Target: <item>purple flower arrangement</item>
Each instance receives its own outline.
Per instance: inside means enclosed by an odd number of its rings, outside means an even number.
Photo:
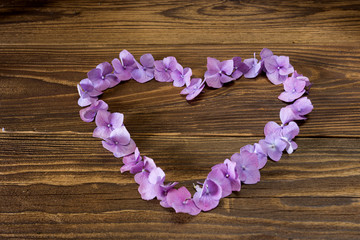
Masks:
[[[88,72],[88,78],[81,80],[77,87],[80,97],[77,105],[87,108],[80,109],[80,116],[83,121],[90,122],[95,120],[96,126],[92,136],[102,139],[102,146],[111,152],[118,158],[123,157],[123,165],[120,170],[122,174],[127,171],[134,175],[135,181],[139,186],[138,190],[143,200],[150,200],[156,198],[160,201],[160,205],[166,208],[172,208],[177,212],[187,213],[191,215],[196,215],[203,211],[208,211],[217,207],[221,198],[229,196],[232,192],[241,190],[241,184],[254,184],[260,181],[260,169],[265,166],[268,158],[274,161],[279,161],[284,151],[290,154],[299,147],[293,140],[299,133],[299,127],[295,121],[306,119],[305,115],[309,114],[313,108],[311,101],[303,94],[308,94],[311,84],[308,78],[296,72],[290,63],[289,57],[274,55],[271,50],[264,48],[260,54],[261,60],[257,59],[254,52],[254,57],[242,61],[241,57],[235,57],[230,60],[220,61],[214,58],[207,57],[207,70],[204,75],[204,81],[200,78],[191,78],[192,74],[191,68],[185,68],[177,62],[176,58],[171,56],[155,61],[151,54],[145,54],[140,57],[140,63],[126,49],[120,52],[119,59],[115,58],[112,63],[104,62]],[[205,181],[194,186],[196,191],[193,196],[186,187],[175,188],[178,182],[170,183],[165,183],[165,173],[161,168],[157,167],[153,159],[142,155],[131,137],[124,124],[124,114],[116,112],[112,113],[108,111],[108,105],[98,98],[106,89],[114,87],[122,81],[133,79],[141,84],[154,79],[160,82],[172,82],[175,87],[185,87],[180,94],[186,95],[186,100],[192,100],[202,92],[206,85],[213,88],[220,88],[225,84],[241,77],[252,78],[258,76],[261,72],[265,73],[271,83],[278,85],[283,83],[284,91],[277,97],[290,105],[280,109],[280,118],[281,124],[271,121],[266,124],[264,130],[265,138],[254,144],[245,146],[222,163],[213,166]]]

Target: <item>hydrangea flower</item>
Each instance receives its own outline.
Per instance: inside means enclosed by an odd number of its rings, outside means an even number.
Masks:
[[[294,103],[285,107],[281,108],[280,113],[280,118],[283,124],[285,124],[293,120],[304,120],[307,118],[303,116],[308,114],[312,111],[313,107],[313,106],[310,100],[306,97],[302,97],[294,102]]]
[[[138,68],[133,69],[131,73],[132,78],[138,82],[140,83],[144,83],[154,78],[154,59],[152,55],[150,54],[145,54],[140,57],[140,65],[136,60],[135,63],[137,67]]]
[[[191,197],[191,193],[188,191],[186,187],[181,187],[178,189],[171,189],[168,193],[166,198],[166,202],[176,211],[176,213],[182,212],[183,213],[187,213],[191,215],[196,215],[200,213],[201,211],[195,204],[192,198]]]
[[[93,137],[99,137],[97,138],[107,139],[110,135],[112,131],[123,126],[124,115],[121,113],[111,113],[105,110],[99,110],[95,119],[95,122],[97,126],[94,130],[93,133]]]
[[[297,71],[295,70],[291,77],[296,78],[298,80],[304,81],[305,83],[305,87],[309,88],[307,89],[310,90],[311,85],[312,85],[309,79],[301,74],[297,73]]]
[[[188,86],[190,85],[190,79],[192,75],[192,71],[191,68],[184,68],[179,64],[177,64],[176,70],[170,73],[171,77],[173,80],[173,85],[176,87],[180,87],[184,86],[185,83],[187,87]]]
[[[106,103],[102,100],[98,100],[94,102],[88,107],[84,108],[79,111],[80,115],[80,118],[85,122],[92,122],[94,119],[96,115],[99,110],[108,110],[108,104]]]
[[[226,83],[235,80],[230,76],[234,68],[234,61],[232,60],[226,60],[221,62],[218,60],[214,58],[208,57],[207,60],[207,70],[204,75],[204,78],[208,86],[215,88],[219,88],[222,87],[223,83]]]
[[[201,78],[194,78],[190,80],[190,85],[182,90],[180,94],[184,95],[188,95],[186,96],[186,100],[190,100],[189,101],[193,99],[200,94],[203,89],[204,89],[205,85],[205,80],[203,83]]]
[[[171,76],[171,72],[175,71],[177,68],[177,63],[178,65],[176,58],[172,56],[168,57],[167,57],[162,60],[155,61],[154,66],[155,64],[155,73],[154,71],[155,80],[159,81],[160,82],[172,82],[173,80]]]
[[[220,186],[212,180],[210,179],[206,179],[201,189],[198,185],[196,189],[198,191],[193,195],[193,200],[197,207],[204,211],[208,211],[215,208],[218,205],[222,195],[222,190]]]
[[[139,183],[140,186],[139,186],[138,190],[141,195],[142,199],[147,200],[149,200],[154,199],[159,191],[160,185],[162,185],[165,179],[165,174],[161,168],[157,167],[149,171],[148,175],[143,175],[143,177]]]
[[[221,188],[222,189],[222,193],[221,198],[223,198],[229,195],[234,191],[240,191],[241,187],[240,179],[239,178],[237,173],[235,169],[236,165],[236,163],[231,161],[227,159],[223,162],[225,163],[218,164],[212,167],[212,171],[209,173],[207,178],[213,181],[218,184]]]
[[[94,88],[94,86],[91,80],[87,79],[84,79],[80,81],[80,82],[77,86],[78,92],[80,97],[78,100],[78,105],[82,107],[88,106],[97,100],[97,96],[101,95],[102,93]]]
[[[123,81],[131,79],[132,75],[131,74],[133,70],[137,67],[135,61],[136,61],[132,54],[126,50],[122,50],[119,55],[120,60],[116,58],[112,60],[112,64],[114,68],[114,73],[119,80]]]
[[[282,141],[283,139],[286,143],[286,150],[288,154],[290,154],[295,150],[296,150],[298,146],[296,143],[297,142],[292,141],[299,133],[299,128],[297,124],[295,122],[291,121],[288,125],[284,126],[283,126],[281,134],[282,136]]]
[[[130,138],[130,135],[125,126],[121,126],[123,127],[118,128],[111,132],[110,137],[103,141],[102,142],[103,147],[108,150],[112,152],[113,152],[114,156],[118,158],[128,155],[134,152],[136,147],[136,145],[134,141]]]
[[[144,164],[142,161],[142,157],[141,156],[138,148],[136,148],[134,153],[123,157],[123,160],[122,160],[124,164],[120,169],[121,173],[128,171],[132,174],[135,174],[142,171]]]
[[[88,78],[92,81],[95,88],[96,89],[100,91],[103,91],[107,89],[115,86],[120,82],[113,72],[113,68],[110,63],[106,62],[104,62],[98,65],[93,69],[88,72]]]
[[[235,57],[233,58],[234,66],[233,72],[231,76],[233,79],[237,79],[241,77],[243,74],[248,72],[249,71],[249,67],[243,62],[242,61],[241,57]]]
[[[265,127],[264,129],[265,139],[260,140],[259,143],[261,146],[263,150],[271,159],[275,161],[279,161],[282,155],[282,153],[286,147],[286,143],[280,138],[282,138],[281,133],[281,127],[279,126],[274,122],[268,122]]]
[[[281,100],[285,102],[292,102],[297,99],[301,97],[305,92],[305,88],[306,82],[293,77],[287,77],[283,84],[284,85],[284,89],[285,91],[281,93],[278,97]]]
[[[167,201],[167,195],[170,190],[174,188],[174,186],[178,184],[179,183],[175,182],[173,183],[169,183],[165,185],[166,184],[160,184],[158,188],[157,189],[156,196],[159,201],[160,199],[160,205],[166,208],[170,208],[171,207]]]
[[[135,174],[134,178],[136,183],[140,184],[139,185],[144,181],[148,179],[150,172],[154,169],[156,169],[156,165],[153,159],[152,159],[148,157],[144,156],[144,160],[141,162],[140,163],[141,167],[141,171]]]
[[[260,169],[264,167],[266,165],[267,161],[267,157],[266,153],[265,153],[260,145],[261,144],[255,143],[254,145],[250,145],[250,144],[245,146],[240,149],[240,153],[243,151],[247,151],[251,153],[255,153],[257,155],[258,161],[258,168]]]
[[[235,162],[236,164],[236,171],[239,175],[239,179],[246,184],[254,184],[260,181],[260,174],[257,156],[255,153],[251,153],[247,151],[243,151],[239,153],[234,153],[231,157],[231,161]]]
[[[277,85],[283,83],[289,74],[294,72],[294,68],[293,67],[290,63],[289,61],[289,57],[285,56],[280,56],[272,55],[271,57],[267,58],[265,62],[264,63],[265,69],[266,67],[266,74],[268,78],[272,83]]]
[[[248,67],[249,69],[244,75],[245,78],[255,78],[261,72],[262,66],[261,68],[262,64],[261,60],[259,63],[255,56],[255,52],[253,58],[245,59],[244,62]]]

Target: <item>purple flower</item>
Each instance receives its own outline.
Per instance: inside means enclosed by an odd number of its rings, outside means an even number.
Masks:
[[[154,78],[154,59],[152,55],[150,54],[145,54],[140,57],[140,65],[136,60],[135,62],[137,66],[131,73],[132,78],[138,82],[140,83],[144,83]]]
[[[194,78],[190,80],[190,85],[182,90],[180,94],[185,95],[187,94],[186,99],[190,101],[200,94],[203,89],[204,89],[205,85],[205,80],[203,83],[201,78]]]
[[[150,200],[156,197],[156,196],[159,191],[160,185],[162,185],[165,179],[165,174],[161,168],[157,167],[153,169],[148,173],[147,177],[143,177],[139,187],[138,190],[141,195],[142,199],[146,200]]]
[[[192,75],[192,71],[191,68],[184,68],[179,64],[177,64],[176,70],[170,73],[171,77],[174,81],[173,80],[173,85],[176,87],[180,87],[184,86],[185,83],[187,87],[188,86],[190,85],[190,79]]]
[[[90,107],[84,108],[79,111],[81,119],[85,122],[92,122],[94,119],[99,109],[100,110],[105,110],[105,112],[108,108],[108,105],[103,100],[99,100],[94,102],[89,106]]]
[[[124,164],[120,169],[121,173],[128,171],[132,174],[135,174],[142,171],[144,164],[142,161],[142,157],[141,156],[138,148],[136,148],[134,153],[123,157],[123,160],[122,160]]]
[[[114,60],[113,58],[112,64],[115,70],[114,73],[119,80],[122,81],[128,80],[131,79],[131,74],[133,70],[137,67],[133,55],[126,50],[122,50],[119,55],[120,60],[116,58]]]
[[[84,79],[80,81],[80,82],[77,86],[78,92],[80,97],[78,100],[78,105],[82,107],[88,106],[97,100],[97,96],[101,95],[103,93],[95,89],[93,83],[88,79]]]
[[[154,71],[155,80],[159,81],[160,82],[172,82],[173,80],[171,76],[171,72],[175,71],[177,66],[177,61],[175,57],[171,56],[169,57],[167,57],[162,60],[155,61],[154,66],[155,64],[155,73]]]
[[[97,126],[94,130],[93,133],[93,137],[99,137],[97,138],[107,139],[110,135],[112,131],[123,126],[124,115],[121,113],[111,113],[105,110],[99,110],[95,119],[95,122]]]
[[[169,183],[165,185],[166,184],[160,184],[158,188],[155,190],[157,191],[156,194],[157,199],[160,200],[160,205],[166,208],[170,208],[171,206],[168,204],[167,199],[167,195],[170,190],[174,188],[174,186],[178,184],[179,183],[175,182],[173,183]]]
[[[268,122],[265,127],[264,130],[265,135],[265,139],[260,140],[259,143],[261,146],[263,150],[271,159],[275,161],[279,161],[282,155],[283,150],[286,148],[286,144],[281,138],[281,127],[274,122]]]
[[[287,77],[283,84],[284,85],[284,89],[285,91],[281,93],[278,97],[281,100],[285,102],[292,102],[297,99],[301,97],[305,92],[305,88],[306,82],[293,77]]]
[[[113,68],[110,63],[106,62],[103,62],[93,69],[88,72],[88,78],[92,81],[95,88],[96,89],[100,91],[103,91],[107,89],[115,86],[120,82],[117,77],[113,73],[112,75]]]
[[[201,189],[198,185],[197,188],[197,192],[193,195],[193,200],[197,207],[204,211],[208,211],[215,208],[218,205],[222,195],[222,190],[220,186],[212,180],[210,179],[206,179],[204,183],[202,188]]]
[[[305,82],[305,86],[308,87],[308,91],[309,90],[312,84],[311,83],[309,79],[301,74],[298,74],[296,70],[295,70],[291,77],[296,78],[298,80],[304,81]]]
[[[302,97],[294,102],[294,103],[285,107],[281,108],[280,113],[280,118],[283,124],[285,124],[293,120],[304,120],[307,118],[303,116],[311,112],[313,108],[313,106],[310,100],[306,97]]]
[[[253,58],[245,59],[244,62],[248,67],[249,69],[244,75],[245,78],[255,78],[261,71],[262,62],[260,61],[259,63],[255,56],[255,52]]]
[[[235,162],[236,164],[236,171],[239,175],[239,179],[246,184],[254,184],[260,181],[260,174],[257,155],[255,153],[251,153],[243,150],[242,152],[238,153],[234,153],[231,157],[231,161]]]
[[[283,126],[281,133],[282,137],[282,139],[286,144],[286,150],[288,154],[290,154],[295,150],[297,149],[298,145],[293,141],[291,140],[294,138],[299,134],[299,129],[298,125],[294,122],[293,121],[288,124],[289,125]]]
[[[113,152],[114,156],[118,158],[128,155],[134,152],[136,147],[136,145],[134,141],[130,138],[130,135],[125,126],[121,126],[123,127],[118,128],[111,132],[110,137],[105,140],[107,141],[102,141],[102,144],[104,148],[112,152]]]
[[[236,163],[231,161],[227,159],[223,162],[225,163],[218,164],[212,167],[212,171],[209,173],[207,178],[213,181],[221,187],[222,191],[221,199],[229,195],[234,191],[240,191],[241,187],[240,178],[239,180],[238,175],[235,169]]]
[[[265,60],[272,56],[273,56],[273,52],[267,48],[263,48],[261,52],[260,51],[260,55],[262,63],[264,63]]]
[[[255,143],[254,145],[250,145],[250,144],[245,146],[240,149],[240,153],[243,151],[247,151],[251,153],[255,153],[257,155],[258,161],[258,167],[259,169],[263,168],[266,164],[267,160],[267,156],[260,145],[261,144]]]
[[[139,162],[141,166],[141,171],[135,174],[134,178],[136,183],[140,184],[139,185],[143,182],[148,179],[149,175],[152,170],[156,169],[156,165],[154,161],[151,158],[144,156],[144,160],[141,162]]]
[[[194,203],[193,199],[191,199],[191,195],[189,191],[188,191],[186,187],[181,187],[178,189],[171,189],[168,193],[166,199],[167,203],[176,211],[176,213],[182,212],[183,213],[187,213],[191,215],[196,215],[200,213],[201,211]]]
[[[248,72],[249,71],[249,67],[243,62],[242,61],[241,57],[235,57],[233,58],[234,66],[233,72],[231,76],[233,79],[237,79],[241,77],[243,74]]]
[[[204,79],[206,81],[207,85],[214,88],[218,88],[222,87],[223,83],[226,83],[235,80],[230,76],[234,68],[234,61],[232,60],[226,60],[222,62],[214,58],[208,57],[207,60],[207,71],[205,72]]]
[[[277,85],[283,83],[289,74],[294,72],[294,68],[292,66],[289,62],[289,57],[285,56],[280,56],[272,55],[272,56],[266,59],[264,63],[265,68],[267,73],[266,73],[268,78],[272,83]]]

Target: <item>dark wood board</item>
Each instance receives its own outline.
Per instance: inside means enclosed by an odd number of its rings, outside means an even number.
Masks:
[[[0,4],[0,129],[5,128],[0,133],[0,239],[299,239],[360,239],[360,6],[358,1],[239,1],[90,1],[2,0]],[[116,58],[122,49],[127,49],[137,58],[146,53],[152,53],[157,60],[174,55],[184,67],[192,67],[195,77],[202,77],[206,69],[206,57],[211,56],[223,60],[238,56],[249,58],[266,46],[278,55],[287,55],[297,71],[309,77],[313,84],[309,96],[315,107],[307,121],[300,123],[300,135],[295,139],[300,148],[290,155],[285,154],[279,162],[269,162],[261,172],[261,181],[253,185],[243,185],[241,191],[223,199],[216,209],[194,217],[161,207],[157,200],[145,201],[141,199],[132,175],[120,173],[121,161],[101,147],[101,142],[91,136],[95,124],[82,122],[78,113],[76,85],[96,64]],[[178,93],[182,90],[168,83],[150,82],[142,85],[130,80],[108,91],[101,97],[110,105],[110,110],[124,112],[126,126],[143,154],[152,158],[166,172],[168,181],[178,181],[190,189],[193,183],[204,179],[212,166],[228,158],[242,146],[256,142],[263,138],[263,127],[269,121],[279,121],[279,109],[286,105],[277,99],[282,89],[269,83],[264,74],[254,79],[242,78],[219,89],[207,89],[194,101],[188,102]]]

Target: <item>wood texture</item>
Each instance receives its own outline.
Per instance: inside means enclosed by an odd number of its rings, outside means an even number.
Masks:
[[[7,239],[360,239],[360,6],[358,1],[304,1],[300,3],[272,1],[76,1],[15,0],[0,2],[0,125],[5,131],[0,133],[0,238]],[[137,58],[150,51],[157,60],[172,55],[184,66],[192,67],[195,76],[201,77],[206,70],[206,57],[211,56],[223,60],[236,56],[247,58],[267,46],[279,55],[288,55],[295,69],[309,77],[313,83],[310,96],[315,108],[301,128],[297,141],[299,148],[293,155],[284,155],[280,162],[269,162],[261,172],[261,182],[254,185],[244,185],[241,191],[221,201],[219,207],[209,212],[193,217],[162,208],[156,200],[144,201],[140,199],[135,182],[130,174],[120,174],[121,161],[102,148],[100,141],[91,137],[95,123],[83,123],[78,115],[76,84],[98,63],[113,60],[122,49],[127,49]],[[256,142],[263,137],[263,128],[268,120],[278,121],[279,109],[285,105],[277,99],[282,87],[271,85],[264,75],[254,79],[241,79],[216,90],[207,88],[199,98],[190,103],[179,95],[180,90],[166,83],[150,82],[142,85],[129,80],[102,95],[112,110],[125,113],[125,123],[142,153],[154,159],[166,171],[168,180],[177,181],[188,187],[205,178],[211,166],[222,161],[244,145]]]

